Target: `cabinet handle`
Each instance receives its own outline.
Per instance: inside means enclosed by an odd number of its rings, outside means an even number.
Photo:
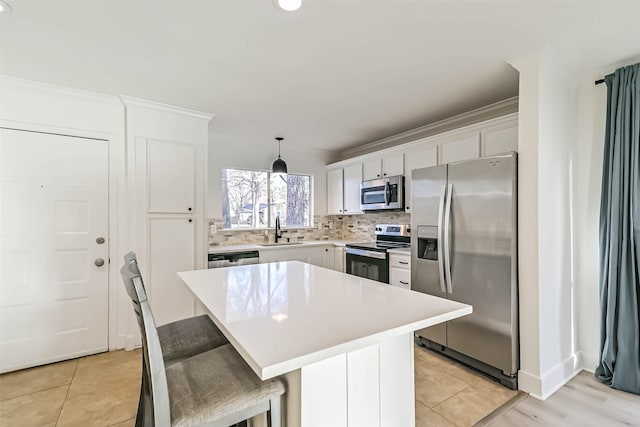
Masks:
[[[328,249],[325,249],[325,252],[328,252]]]
[[[339,212],[342,212],[342,209],[340,209]]]
[[[387,176],[387,173],[382,174],[385,176]]]
[[[410,284],[408,282],[400,281],[398,282],[405,285],[406,285]]]
[[[380,177],[380,174],[375,175],[378,177]]]
[[[190,207],[189,206],[188,211],[192,211],[192,208]]]
[[[345,210],[344,208],[344,212],[347,212],[346,208]]]
[[[187,221],[191,223],[191,222],[194,220],[190,219]]]
[[[399,264],[408,265],[408,262],[400,261],[398,261]]]

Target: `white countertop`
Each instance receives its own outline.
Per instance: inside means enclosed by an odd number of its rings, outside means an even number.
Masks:
[[[349,242],[340,240],[310,240],[308,241],[300,241],[293,244],[272,245],[264,246],[258,243],[238,245],[220,246],[209,246],[209,253],[221,253],[256,250],[261,251],[278,249],[289,248],[317,246],[329,245],[340,246],[344,247]]]
[[[400,288],[296,261],[289,261],[177,273],[197,298],[208,310],[213,320],[261,379],[268,379],[343,353],[379,343],[390,338],[472,313],[472,306]]]

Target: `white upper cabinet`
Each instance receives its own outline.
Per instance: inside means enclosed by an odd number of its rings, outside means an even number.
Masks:
[[[404,154],[400,153],[383,157],[382,162],[383,177],[390,176],[404,175],[405,172],[404,167]]]
[[[328,214],[335,214],[339,215],[343,213],[343,196],[344,192],[343,169],[335,169],[327,172],[327,210]]]
[[[370,180],[390,176],[404,175],[404,154],[400,153],[401,154],[395,154],[389,155],[379,158],[372,159],[364,162],[363,167],[363,180]]]
[[[360,209],[360,185],[362,181],[362,174],[363,166],[360,162],[356,164],[339,169],[329,170],[327,173],[327,211],[329,215],[359,214],[363,212]]]
[[[513,151],[517,151],[518,147],[518,127],[512,123],[508,123],[507,126],[496,126],[485,129],[481,132],[482,150],[482,155],[483,157],[507,153]]]
[[[378,152],[344,160],[328,166],[329,193],[328,198],[329,214],[354,213],[354,209],[361,213],[359,206],[359,189],[360,181],[364,181],[399,175],[405,175],[405,213],[411,213],[411,170],[501,154],[518,150],[518,113],[511,113],[506,115],[477,123],[382,150]],[[347,170],[353,167],[353,177],[347,179]],[[339,193],[342,188],[343,194]]]
[[[446,164],[459,161],[480,158],[480,136],[479,132],[475,132],[471,135],[463,136],[459,139],[455,139],[449,142],[444,143],[440,145],[440,164]]]
[[[360,208],[360,185],[363,180],[362,173],[363,168],[362,164],[358,164],[344,168],[344,204],[343,213],[348,214],[360,214],[363,212]]]
[[[194,206],[195,166],[195,154],[194,145],[160,141],[148,140],[147,145],[148,171],[148,211],[156,213],[193,213]]]
[[[411,213],[411,185],[412,181],[411,174],[413,170],[437,165],[437,147],[433,146],[425,149],[405,153],[405,208],[405,212]]]
[[[382,163],[380,157],[375,159],[369,160],[363,163],[363,180],[365,181],[380,178],[382,173],[381,171]]]

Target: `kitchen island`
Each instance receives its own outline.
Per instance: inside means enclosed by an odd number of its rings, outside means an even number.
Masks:
[[[398,427],[414,425],[413,331],[472,313],[471,306],[390,286],[385,284],[296,261],[289,261],[177,273],[242,357],[262,380],[284,375],[287,381],[286,404],[284,408],[285,425],[290,427],[339,426],[381,426]]]

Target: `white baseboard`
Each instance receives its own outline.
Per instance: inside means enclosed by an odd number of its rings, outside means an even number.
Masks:
[[[522,391],[537,399],[542,400],[541,395],[542,394],[541,389],[542,391],[541,379],[537,376],[528,372],[519,369],[518,376],[518,388]]]
[[[583,369],[579,361],[579,353],[575,353],[556,365],[541,377],[535,375],[525,371],[520,370],[518,376],[519,389],[530,394],[533,397],[539,400],[545,400],[573,378]]]

